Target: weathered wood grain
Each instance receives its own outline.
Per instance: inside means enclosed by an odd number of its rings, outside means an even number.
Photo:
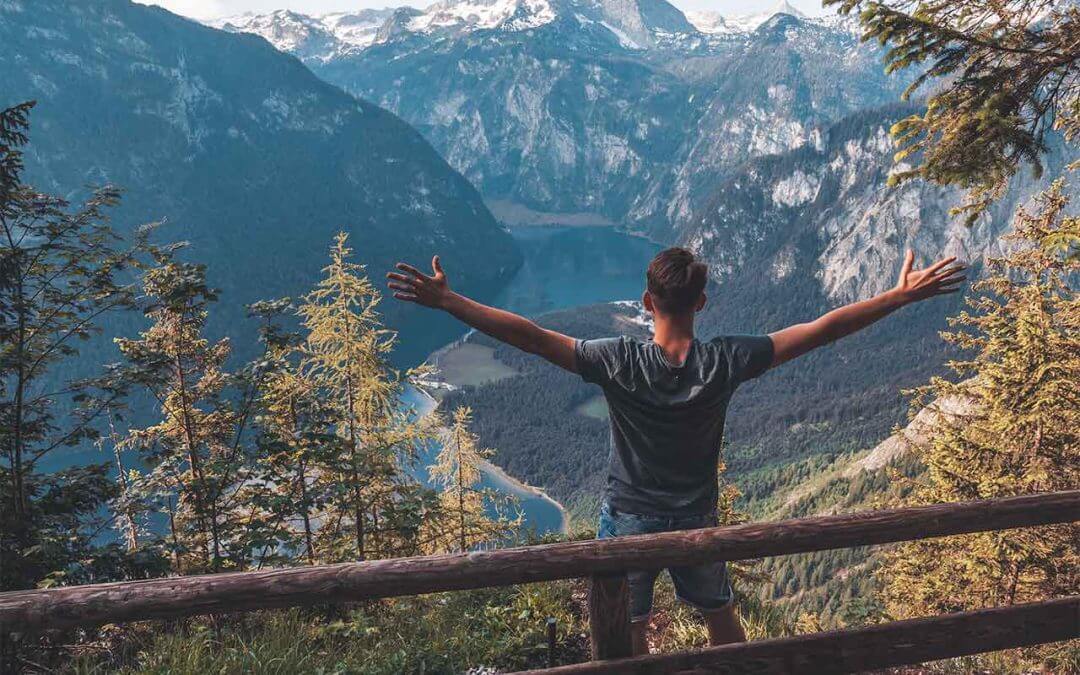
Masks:
[[[685,652],[585,663],[529,672],[533,675],[666,675],[674,673],[701,675],[708,673],[751,675],[811,673],[821,675],[859,672],[1051,642],[1080,637],[1080,595],[1063,599],[928,618],[889,623],[855,630],[835,631],[716,647]]]
[[[604,573],[592,575],[589,580],[588,614],[590,629],[592,659],[597,660],[630,657],[633,653],[630,624],[629,589],[627,575],[623,573]]]
[[[657,568],[719,560],[736,560],[900,541],[971,532],[1080,521],[1080,490],[1003,499],[878,511],[599,540],[580,541],[461,554],[385,560],[322,566],[195,576],[0,593],[0,631],[16,632],[96,624],[348,601],[582,577],[637,568]]]

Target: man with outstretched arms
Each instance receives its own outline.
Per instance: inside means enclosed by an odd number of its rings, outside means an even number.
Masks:
[[[695,315],[706,304],[707,267],[683,248],[670,248],[659,253],[648,266],[642,303],[656,323],[651,342],[623,336],[582,341],[544,328],[519,315],[481,304],[453,291],[436,255],[430,275],[402,262],[387,277],[395,298],[447,312],[470,326],[519,349],[536,354],[602,388],[610,411],[611,443],[608,479],[599,519],[598,538],[710,527],[716,524],[718,460],[728,402],[738,385],[816,348],[860,330],[909,304],[958,290],[965,277],[955,258],[945,258],[922,270],[913,270],[914,253],[907,251],[897,286],[872,298],[837,308],[810,322],[794,325],[767,335],[725,335],[701,342],[694,334]],[[669,569],[679,598],[703,611],[712,646],[746,639],[732,604],[732,591],[724,562]],[[660,570],[642,570],[629,573],[634,650],[636,654],[647,653],[646,631],[652,604],[653,586]]]

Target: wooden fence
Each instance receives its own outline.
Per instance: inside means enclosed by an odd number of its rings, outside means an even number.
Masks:
[[[589,608],[594,662],[553,669],[555,673],[784,672],[853,672],[1080,637],[1080,596],[1039,603],[879,625],[874,627],[725,646],[690,652],[631,658],[626,571],[702,563],[715,560],[739,560],[986,531],[1080,521],[1080,490],[1002,499],[895,509],[609,539],[561,543],[459,554],[395,559],[333,565],[206,575],[0,593],[0,635],[121,622],[341,602],[584,577],[590,580]]]

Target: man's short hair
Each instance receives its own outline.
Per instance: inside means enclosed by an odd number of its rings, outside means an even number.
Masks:
[[[678,247],[672,247],[662,251],[656,255],[650,263],[647,270],[647,289],[652,297],[655,308],[666,314],[681,314],[693,312],[707,282],[707,267],[704,263],[697,261],[693,253],[686,249]]]

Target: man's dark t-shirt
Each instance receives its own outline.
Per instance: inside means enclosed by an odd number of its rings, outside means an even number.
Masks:
[[[773,359],[773,344],[768,336],[724,336],[708,342],[694,341],[682,366],[671,365],[657,344],[624,337],[576,341],[577,370],[585,381],[601,385],[610,410],[611,444],[606,499],[614,510],[641,515],[678,516],[709,513],[717,507],[717,464],[729,400],[738,385],[765,372]]]

